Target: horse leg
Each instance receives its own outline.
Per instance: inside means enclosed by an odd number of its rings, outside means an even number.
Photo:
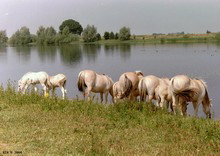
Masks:
[[[160,107],[161,107],[161,97],[159,95],[156,97],[157,101],[156,105]]]
[[[64,100],[66,95],[66,91],[65,88],[63,86],[61,86],[62,97]]]
[[[37,89],[36,84],[33,84],[35,92],[39,91],[38,90],[38,87]]]
[[[42,84],[42,86],[44,91],[44,95],[46,98],[48,89],[47,86],[45,84]]]
[[[206,115],[206,118],[211,118],[210,107],[209,105],[203,102],[202,103],[203,107],[203,111]]]
[[[181,115],[186,116],[187,114],[187,103],[186,102],[182,102],[181,105]]]
[[[191,102],[193,103],[194,111],[194,116],[197,117],[198,115],[198,102],[197,101],[193,101],[195,102]]]
[[[152,103],[153,95],[151,93],[148,97],[148,103]]]
[[[100,93],[101,103],[103,102],[103,93]]]
[[[172,106],[174,114],[176,114],[176,113],[178,106],[178,98],[174,95],[172,95]]]
[[[160,107],[163,107],[161,108],[165,107],[165,99],[163,95],[161,98]]]
[[[23,94],[25,94],[27,89],[28,89],[29,85],[30,84],[26,84],[23,91]]]
[[[87,93],[85,93],[87,96],[89,101],[90,99],[91,101],[90,94],[92,89],[89,85],[87,88]]]
[[[105,95],[105,102],[107,105],[108,99],[108,92],[106,92]]]

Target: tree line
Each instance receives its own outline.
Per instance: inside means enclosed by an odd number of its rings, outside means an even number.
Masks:
[[[29,29],[25,26],[24,26],[19,29],[9,38],[7,37],[6,30],[0,30],[0,44],[5,44],[10,43],[8,44],[23,45],[33,43],[35,43],[41,45],[56,44],[71,43],[71,42],[83,40],[85,42],[94,42],[102,39],[101,35],[97,32],[97,28],[93,25],[87,25],[83,30],[83,28],[79,22],[72,19],[68,19],[68,20],[63,21],[61,25],[59,27],[59,31],[56,31],[53,26],[48,27],[40,26],[37,31],[36,34],[31,34]],[[129,27],[122,27],[119,31],[119,33],[108,32],[106,31],[103,36],[103,39],[107,40],[111,39],[128,40],[129,40],[131,35]]]

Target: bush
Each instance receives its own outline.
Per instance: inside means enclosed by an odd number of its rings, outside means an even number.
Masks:
[[[83,30],[82,37],[85,43],[86,42],[93,42],[97,40],[97,29],[94,25],[90,26],[91,25],[87,25],[87,27]]]
[[[126,27],[122,27],[119,32],[119,39],[122,40],[129,40],[131,35],[130,32],[130,28]]]
[[[61,32],[62,32],[65,27],[67,26],[69,29],[70,33],[76,34],[80,35],[83,30],[83,29],[80,23],[72,19],[67,20],[63,21],[59,28]]]
[[[109,32],[105,32],[104,35],[104,39],[107,40],[108,40],[110,36]]]
[[[115,37],[114,33],[112,32],[110,32],[109,37],[110,39],[114,39]]]
[[[215,36],[215,37],[219,42],[220,40],[220,33],[217,33]]]
[[[28,28],[24,26],[25,27],[23,27],[15,32],[12,36],[9,41],[10,44],[13,44],[24,45],[32,42],[32,37],[31,39],[32,35],[30,33],[29,28]]]
[[[6,30],[4,30],[2,31],[1,29],[0,34],[0,44],[4,44],[7,43],[8,38],[6,34]]]

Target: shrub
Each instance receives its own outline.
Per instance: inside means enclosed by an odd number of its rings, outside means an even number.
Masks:
[[[126,27],[122,27],[119,32],[119,39],[122,40],[129,40],[131,35],[130,32],[130,28]]]
[[[110,36],[109,32],[105,32],[104,35],[104,39],[107,40],[108,40]]]
[[[97,29],[94,25],[90,26],[91,25],[87,25],[87,27],[83,30],[82,37],[85,43],[86,42],[93,42],[97,40]]]

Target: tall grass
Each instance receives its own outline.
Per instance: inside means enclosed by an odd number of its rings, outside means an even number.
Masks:
[[[161,110],[144,103],[126,101],[115,104],[108,104],[108,105],[81,100],[64,100],[57,98],[44,98],[41,93],[36,94],[31,91],[26,95],[21,95],[16,92],[13,84],[9,83],[6,89],[0,86],[0,156],[4,152],[10,151],[14,152],[18,151],[25,155],[118,155],[218,155],[220,151],[220,122],[215,120],[211,120],[200,118],[195,118],[176,116],[172,115],[166,110]]]

